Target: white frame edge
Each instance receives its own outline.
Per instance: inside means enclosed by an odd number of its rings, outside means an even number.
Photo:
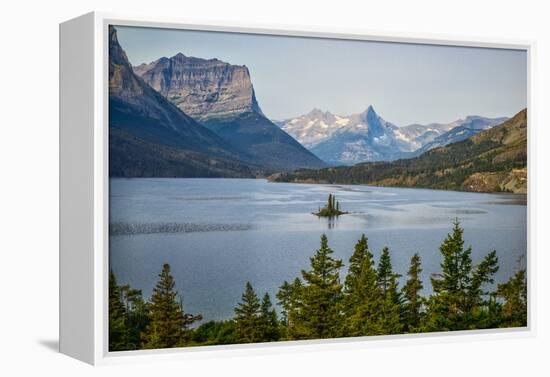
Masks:
[[[534,151],[533,103],[532,98],[534,41],[417,34],[390,33],[352,29],[286,25],[260,25],[192,19],[177,19],[133,16],[93,12],[60,24],[60,352],[91,364],[107,364],[251,355],[323,350],[379,347],[517,338],[534,336],[536,332],[534,271],[533,234],[536,165],[532,158]],[[117,352],[108,351],[108,148],[108,25],[117,25],[289,36],[443,45],[522,50],[527,51],[528,81],[528,234],[527,257],[528,283],[528,328],[479,330],[433,333],[251,344]]]

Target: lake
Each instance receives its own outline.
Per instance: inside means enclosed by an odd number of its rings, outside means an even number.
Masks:
[[[115,273],[119,283],[128,283],[133,287],[142,290],[145,297],[149,298],[163,263],[170,263],[179,293],[183,295],[185,312],[203,314],[204,321],[226,319],[233,316],[233,309],[239,301],[246,282],[250,281],[259,295],[269,292],[274,303],[276,292],[284,280],[292,280],[309,266],[309,258],[319,246],[321,233],[327,234],[330,246],[346,265],[356,242],[363,233],[368,237],[370,248],[378,261],[382,247],[389,246],[395,272],[405,275],[412,255],[417,251],[422,259],[424,294],[431,293],[430,274],[439,272],[441,259],[438,247],[451,230],[453,219],[458,218],[465,231],[465,243],[473,247],[472,256],[475,263],[492,250],[497,250],[500,268],[496,276],[496,282],[505,281],[516,271],[520,257],[524,267],[527,245],[527,216],[526,195],[484,194],[434,190],[341,185],[272,183],[258,179],[110,179],[110,267]],[[332,221],[310,214],[324,205],[330,192],[340,201],[341,210],[351,212]]]

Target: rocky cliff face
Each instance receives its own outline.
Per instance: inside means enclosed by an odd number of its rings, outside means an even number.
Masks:
[[[217,59],[208,60],[194,57],[189,57],[181,53],[169,58],[163,57],[149,64],[143,64],[133,69],[146,82],[187,114],[199,120],[204,120],[214,118],[231,118],[247,112],[255,112],[262,114],[256,99],[249,72],[247,67],[228,64]]]
[[[244,164],[240,161],[245,157],[238,151],[230,149],[223,140],[214,133],[196,122],[135,75],[124,51],[118,42],[115,28],[111,27],[109,31],[109,110],[110,176],[138,177],[142,176],[159,177],[193,177],[254,176],[253,172],[249,165]]]
[[[173,146],[183,146],[198,149],[221,146],[221,141],[211,132],[203,127],[172,104],[148,85],[140,78],[135,75],[126,55],[118,41],[115,28],[111,27],[109,34],[109,90],[110,112],[110,125],[140,135],[149,141],[164,142]]]
[[[200,122],[205,127],[224,140],[226,144],[239,151],[243,156],[244,161],[262,166],[270,169],[287,171],[299,168],[317,168],[327,165],[265,117],[257,102],[248,69],[244,66],[231,65],[216,59],[209,60],[186,56],[180,53],[170,58],[163,57],[152,63],[134,67],[134,71],[148,84],[181,110]]]

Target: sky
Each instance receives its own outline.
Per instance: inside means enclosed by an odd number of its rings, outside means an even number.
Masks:
[[[249,69],[257,99],[264,114],[273,120],[282,120],[305,114],[315,107],[341,116],[363,112],[370,105],[386,120],[400,126],[416,123],[450,122],[468,115],[480,115],[490,117],[511,116],[527,106],[527,56],[525,50],[493,49],[317,38],[313,38],[149,28],[127,27],[117,26],[119,42],[133,65],[152,62],[163,56],[170,57],[178,53],[207,59],[214,58],[236,65],[246,65]]]

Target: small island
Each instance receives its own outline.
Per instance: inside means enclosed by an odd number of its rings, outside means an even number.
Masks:
[[[320,217],[336,217],[345,214],[349,213],[348,212],[342,211],[340,210],[340,206],[334,195],[330,194],[329,195],[328,200],[326,206],[322,208],[319,208],[318,212],[314,213],[313,214]]]

